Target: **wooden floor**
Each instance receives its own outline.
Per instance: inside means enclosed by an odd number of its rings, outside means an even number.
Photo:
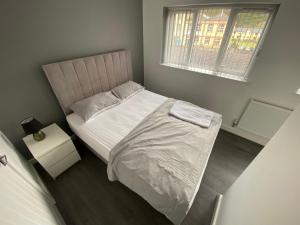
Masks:
[[[53,196],[57,200],[57,205],[68,225],[166,225],[171,224],[164,216],[152,208],[149,204],[136,194],[118,182],[109,182],[107,178],[106,169],[106,165],[83,146],[77,143],[78,149],[83,159],[55,180],[51,179],[41,167],[37,165],[38,170]],[[185,225],[209,225],[213,210],[215,197],[220,193],[224,193],[255,157],[262,147],[254,143],[221,130],[217,139],[210,158],[199,190],[193,205],[183,223]]]

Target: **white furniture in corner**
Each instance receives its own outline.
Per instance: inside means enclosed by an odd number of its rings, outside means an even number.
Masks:
[[[32,165],[26,161],[18,151],[0,130],[0,181],[1,179],[0,190],[1,201],[0,208],[0,225],[6,225],[10,224],[19,225],[66,225],[55,204],[55,201],[45,186]]]
[[[70,137],[56,124],[53,124],[41,130],[47,135],[45,139],[41,141],[36,141],[33,139],[33,135],[29,135],[23,138],[23,140],[30,151],[34,157],[43,167],[51,176],[54,179],[74,164],[81,159]]]

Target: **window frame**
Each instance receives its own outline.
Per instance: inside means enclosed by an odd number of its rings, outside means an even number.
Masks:
[[[256,3],[250,4],[244,3],[237,4],[234,3],[230,4],[203,4],[180,6],[168,6],[164,7],[163,20],[163,33],[160,65],[175,68],[196,72],[202,74],[212,75],[217,77],[221,77],[238,81],[245,82],[249,81],[249,74],[252,69],[256,59],[259,55],[262,49],[263,43],[266,37],[269,32],[279,8],[281,4],[274,4]],[[256,10],[269,11],[270,13],[264,30],[253,53],[249,64],[243,76],[225,73],[223,73],[215,69],[215,68],[219,68],[227,48],[234,26],[236,18],[239,12],[245,11],[246,10]],[[196,21],[197,19],[198,11],[206,7],[209,8],[217,7],[218,8],[230,8],[231,10],[227,23],[225,25],[224,34],[221,40],[220,49],[218,53],[216,64],[214,68],[214,71],[209,71],[204,69],[200,69],[193,67],[187,66],[190,58],[190,52],[192,48],[195,36]],[[170,9],[180,11],[188,9],[192,10],[195,14],[193,21],[191,33],[190,42],[188,48],[188,59],[184,63],[186,66],[177,65],[166,63],[164,57],[167,50],[166,41],[167,36],[166,32],[168,13]]]

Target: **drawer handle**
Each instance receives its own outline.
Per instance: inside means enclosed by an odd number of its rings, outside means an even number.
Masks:
[[[4,156],[0,156],[0,167],[1,165],[6,166],[8,163],[6,155],[2,155]]]

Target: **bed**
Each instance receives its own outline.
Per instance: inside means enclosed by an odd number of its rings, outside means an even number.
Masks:
[[[108,179],[113,180],[118,180],[141,196],[155,208],[166,216],[175,224],[180,224],[190,208],[198,191],[214,142],[221,125],[221,115],[215,113],[212,125],[207,129],[182,121],[168,115],[169,108],[174,104],[174,100],[147,90],[143,90],[123,101],[119,104],[101,113],[87,122],[70,110],[70,105],[97,93],[107,91],[132,79],[131,55],[129,51],[124,50],[115,52],[44,65],[42,67],[59,102],[66,116],[67,121],[74,133],[101,159],[108,164]],[[161,146],[168,149],[167,153],[172,156],[168,160],[168,155],[162,155]],[[179,129],[172,129],[173,125]],[[158,146],[154,151],[153,146]]]
[[[104,112],[87,122],[84,122],[81,117],[73,113],[67,116],[68,123],[76,135],[90,146],[98,156],[106,162],[108,162],[110,150],[125,137],[137,125],[148,115],[152,112],[168,98],[165,97],[146,90],[143,90],[120,104]]]

